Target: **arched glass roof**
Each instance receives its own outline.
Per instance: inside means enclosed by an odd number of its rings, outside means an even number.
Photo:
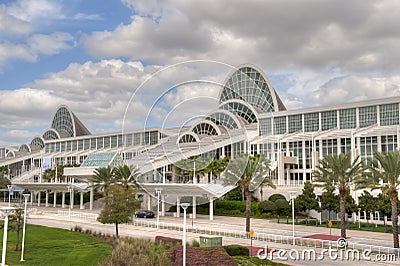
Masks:
[[[43,139],[46,140],[51,140],[60,139],[60,137],[57,131],[53,129],[48,129],[43,135]]]
[[[278,98],[274,89],[269,84],[269,82],[262,72],[254,67],[246,65],[246,66],[241,67],[228,77],[224,85],[224,87],[220,95],[220,102],[224,102],[233,99],[240,99],[265,112],[271,112],[281,110],[285,110],[283,103]]]
[[[220,111],[216,111],[208,115],[205,119],[211,121],[217,125],[221,125],[227,128],[232,129],[236,129],[240,127],[241,127],[239,120],[231,113],[227,111],[223,110],[218,110]]]
[[[197,142],[196,138],[193,135],[189,134],[185,134],[179,139],[179,143],[188,143]]]
[[[14,152],[10,150],[10,152],[9,150],[6,156],[6,157],[11,158],[11,157],[15,157],[15,153]]]
[[[31,152],[31,151],[30,147],[26,144],[22,144],[22,146],[21,144],[18,150],[20,152]]]
[[[44,143],[44,139],[39,136],[37,137],[36,137],[32,140],[30,144],[33,145],[38,146],[42,148],[44,148],[45,144]]]
[[[220,131],[216,125],[213,122],[209,121],[202,121],[197,124],[192,128],[192,132],[193,132],[199,135],[209,135],[211,136],[216,135],[220,135]]]
[[[248,107],[245,102],[238,100],[232,100],[225,103],[221,104],[219,108],[225,110],[226,110],[237,115],[237,116],[241,117],[247,121],[249,123],[256,123],[258,120],[254,110],[253,111],[249,105]]]
[[[73,116],[69,110],[66,106],[61,106],[57,111],[55,115],[54,116],[51,127],[59,132],[64,132],[69,137],[74,137],[75,135],[74,125],[73,120]]]

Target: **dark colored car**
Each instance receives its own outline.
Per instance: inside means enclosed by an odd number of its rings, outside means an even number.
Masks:
[[[147,210],[142,210],[138,212],[135,215],[136,218],[154,218],[155,216],[154,212]]]

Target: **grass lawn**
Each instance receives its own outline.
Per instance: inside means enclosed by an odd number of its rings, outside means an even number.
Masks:
[[[87,266],[92,265],[98,265],[99,262],[102,261],[111,253],[112,247],[96,237],[76,232],[69,231],[64,229],[52,228],[28,224],[26,228],[26,236],[24,257],[25,261],[20,263],[21,252],[14,251],[16,243],[16,232],[10,231],[8,233],[7,249],[6,264],[11,265],[83,265]],[[3,230],[1,230],[1,241],[3,236]],[[20,235],[22,240],[22,229]],[[2,245],[2,240],[0,244]],[[21,250],[21,241],[20,248]]]

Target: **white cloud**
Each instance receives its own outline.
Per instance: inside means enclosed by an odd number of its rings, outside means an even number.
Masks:
[[[22,20],[30,22],[36,22],[37,20],[44,19],[46,20],[51,19],[61,19],[65,17],[62,11],[62,6],[60,1],[47,0],[37,0],[33,1],[29,0],[19,0],[9,5],[8,9],[10,14]]]
[[[75,39],[69,33],[57,32],[50,35],[38,34],[31,36],[28,40],[28,44],[32,52],[36,54],[53,55],[58,53],[63,50],[70,48],[72,46],[68,44]]]
[[[7,7],[4,5],[0,5],[0,33],[5,34],[26,34],[31,32],[32,30],[32,25],[29,23],[14,16],[7,13]]]

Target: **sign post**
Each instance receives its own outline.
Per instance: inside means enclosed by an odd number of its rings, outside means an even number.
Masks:
[[[252,240],[254,235],[254,231],[252,228],[249,233],[251,242],[250,251],[250,256],[252,256]]]
[[[329,220],[328,223],[328,225],[330,229],[330,247],[332,244],[332,236],[331,232],[332,224],[332,220]]]

